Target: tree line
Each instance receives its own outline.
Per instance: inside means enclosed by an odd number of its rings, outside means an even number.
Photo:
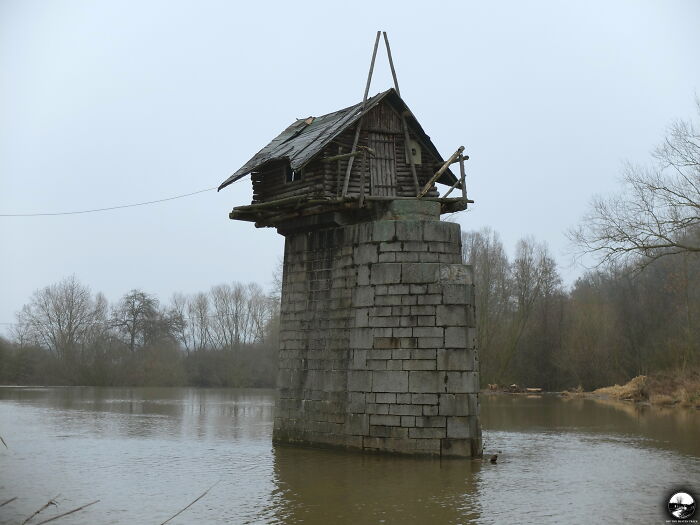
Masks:
[[[567,232],[578,255],[587,256],[596,263],[566,291],[547,247],[528,238],[519,242],[512,260],[507,257],[498,235],[489,229],[464,235],[464,259],[472,263],[475,270],[478,335],[483,383],[515,382],[552,390],[580,385],[587,389],[624,382],[638,375],[667,371],[673,376],[692,376],[700,382],[700,134],[698,124],[686,119],[673,122],[649,164],[626,164],[619,190],[611,195],[594,197],[580,224]],[[695,103],[700,118],[700,98]]]
[[[558,391],[579,386],[588,389],[624,382],[635,376],[664,370],[687,371],[700,366],[700,255],[692,253],[656,258],[641,270],[635,262],[616,263],[588,271],[568,289],[564,286],[556,264],[547,246],[530,237],[518,241],[513,257],[509,257],[497,231],[487,229],[462,233],[463,259],[474,267],[477,332],[482,386],[515,384]],[[11,340],[0,339],[0,384],[44,384],[129,386],[225,386],[274,387],[277,370],[279,295],[267,293],[258,285],[235,283],[213,286],[209,291],[188,295],[177,293],[165,304],[143,290],[132,290],[112,304],[72,276],[37,291],[18,313]]]
[[[276,378],[278,298],[265,292],[258,284],[231,283],[214,286],[209,291],[188,295],[176,293],[166,305],[155,296],[138,289],[131,290],[111,305],[102,293],[94,294],[73,275],[57,283],[36,291],[18,313],[11,340],[0,339],[0,383],[31,384],[170,386],[179,385],[272,387]]]
[[[617,383],[623,384],[633,377],[662,371],[687,372],[700,366],[700,256],[689,253],[653,260],[641,272],[636,263],[611,264],[588,271],[568,289],[564,287],[555,263],[546,245],[530,238],[519,241],[513,257],[509,258],[497,233],[490,229],[462,234],[464,258],[473,265],[476,297],[477,338],[480,360],[482,386],[489,384],[507,385],[515,383],[521,386],[560,390],[581,386],[587,390]]]
[[[554,390],[580,386],[587,389],[624,382],[635,376],[667,370],[677,374],[697,373],[700,366],[700,134],[692,121],[674,121],[649,165],[627,165],[618,193],[594,198],[584,219],[567,234],[581,255],[592,256],[596,264],[567,289],[547,245],[530,237],[520,240],[509,258],[497,232],[490,229],[463,233],[463,259],[475,269],[477,332],[482,384],[516,384]],[[275,292],[268,294],[257,284],[227,283],[193,295],[175,294],[167,305],[142,290],[131,290],[113,305],[72,277],[37,291],[18,314],[11,341],[0,338],[0,383],[33,384],[252,386],[274,386],[276,374],[278,317],[281,270],[277,270]]]

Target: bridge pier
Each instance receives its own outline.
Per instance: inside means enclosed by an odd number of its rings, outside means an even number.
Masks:
[[[286,237],[281,311],[279,389],[273,433],[273,442],[338,447],[368,451],[451,457],[480,457],[482,445],[479,417],[479,368],[475,339],[474,292],[471,267],[462,263],[459,224],[440,221],[440,202],[416,200],[370,202],[363,222],[344,224],[342,213],[311,228],[308,223],[286,224],[277,228]]]

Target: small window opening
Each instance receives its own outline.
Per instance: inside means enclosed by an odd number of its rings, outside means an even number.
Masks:
[[[290,183],[300,181],[302,180],[302,168],[296,170],[292,169],[290,165],[285,166],[285,182]]]

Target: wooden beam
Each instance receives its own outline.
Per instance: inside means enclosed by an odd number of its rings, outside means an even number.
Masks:
[[[242,206],[234,207],[232,212],[241,213],[254,213],[258,211],[277,208],[286,208],[303,205],[312,205],[352,201],[352,198],[323,198],[305,195],[288,197],[266,202]]]
[[[336,196],[337,198],[340,194],[341,186],[341,161],[340,158],[337,162],[337,171],[336,178],[337,176],[336,185]],[[337,157],[342,156],[343,145],[338,145],[338,153]]]
[[[358,207],[362,208],[364,204],[365,194],[366,163],[366,159],[367,155],[365,153],[362,157],[361,171],[360,182],[360,196],[358,204]]]
[[[383,36],[387,52],[388,59],[396,91],[400,97],[400,91],[398,83],[397,77],[394,66],[390,47],[387,34],[386,32],[383,32]]]
[[[458,180],[455,181],[455,182],[445,194],[445,195],[441,196],[446,199],[449,195],[455,188],[460,182],[459,178]]]
[[[244,209],[234,208],[229,215],[230,219],[254,222],[256,227],[278,226],[282,222],[313,215],[341,211],[352,211],[356,215],[360,198],[356,196],[343,198],[329,199],[311,198],[302,202],[295,206],[287,206],[281,205],[274,208],[269,207],[261,209]],[[441,206],[441,213],[454,212],[466,209],[468,203],[474,203],[470,200],[465,201],[462,197],[455,198],[435,197],[427,197],[421,200],[432,202],[439,202]],[[408,201],[417,200],[417,197],[401,197],[364,195],[364,202],[388,202],[397,200]]]
[[[363,154],[362,153],[361,151],[355,151],[355,152],[343,154],[339,154],[334,156],[323,158],[320,160],[323,162],[329,162],[338,161],[350,158],[359,155]]]
[[[463,200],[467,201],[466,182],[466,178],[464,162],[465,158],[462,154],[459,156],[460,166],[461,184]]]
[[[382,201],[405,200],[412,200],[414,201],[418,199],[417,197],[383,196],[379,196],[369,195],[365,197],[365,201]],[[462,197],[452,197],[448,198],[442,197],[425,197],[420,200],[427,201],[432,201],[446,203],[454,203],[463,201]],[[348,199],[353,199],[357,197],[348,197]]]
[[[375,156],[376,152],[371,148],[357,145],[357,149],[362,151],[356,151],[353,153],[340,154],[335,156],[323,158],[320,160],[323,162],[329,162],[338,160],[342,160],[365,153],[369,153],[370,155]],[[342,146],[339,146],[339,149],[342,149]]]
[[[456,202],[452,201],[452,202],[441,203],[441,213],[454,213],[468,209],[467,208],[467,202],[460,198]]]
[[[353,209],[357,206],[353,203],[347,202],[335,201],[332,206],[315,206],[293,211],[282,211],[258,217],[255,224],[256,227],[279,226],[279,223],[313,215],[330,212],[335,212]]]
[[[415,164],[410,147],[410,137],[406,118],[404,114],[401,114],[401,118],[405,147],[405,151],[408,158],[416,194],[419,192],[419,186]],[[384,39],[389,63],[393,79],[396,92],[400,97],[400,90],[389,43],[387,33],[383,32]]]
[[[417,196],[417,198],[421,198],[430,191],[430,189],[435,182],[462,153],[465,149],[464,146],[460,146],[458,149],[443,165],[431,178]]]
[[[246,205],[239,206],[234,208],[234,211],[252,211],[284,205],[301,201],[306,199],[308,197],[302,196],[292,196],[261,203]]]
[[[371,82],[380,36],[380,31],[377,32],[372,57],[365,90],[361,110],[361,115],[358,121],[351,151],[351,154],[355,152],[359,138],[368,94]],[[342,192],[342,197],[345,197],[347,194],[354,156],[349,158],[347,169]]]
[[[435,165],[434,163],[434,168],[438,169],[444,165],[440,163],[436,163]],[[453,161],[449,164],[455,164],[461,161],[458,158]],[[469,156],[467,155],[463,155],[464,159],[465,160],[469,160]]]
[[[404,134],[405,153],[407,154],[416,193],[417,195],[419,191],[419,184],[414,160],[410,145],[410,138],[407,121],[405,117],[401,116],[402,125]]]

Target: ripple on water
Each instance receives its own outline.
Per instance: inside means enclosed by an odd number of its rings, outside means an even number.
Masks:
[[[16,495],[21,499],[1,510],[0,522],[17,523],[57,493],[62,492],[61,512],[97,498],[102,502],[61,523],[157,523],[169,517],[215,483],[210,493],[186,512],[181,523],[262,523],[266,524],[317,523],[587,523],[629,519],[637,523],[665,519],[660,502],[670,487],[700,480],[700,451],[682,431],[695,432],[699,427],[697,417],[663,418],[584,403],[572,405],[557,399],[484,401],[484,435],[487,451],[500,451],[498,465],[477,461],[442,461],[271,446],[273,394],[269,392],[179,389],[119,389],[11,391],[0,389],[0,428],[11,449],[0,449],[0,501]]]

